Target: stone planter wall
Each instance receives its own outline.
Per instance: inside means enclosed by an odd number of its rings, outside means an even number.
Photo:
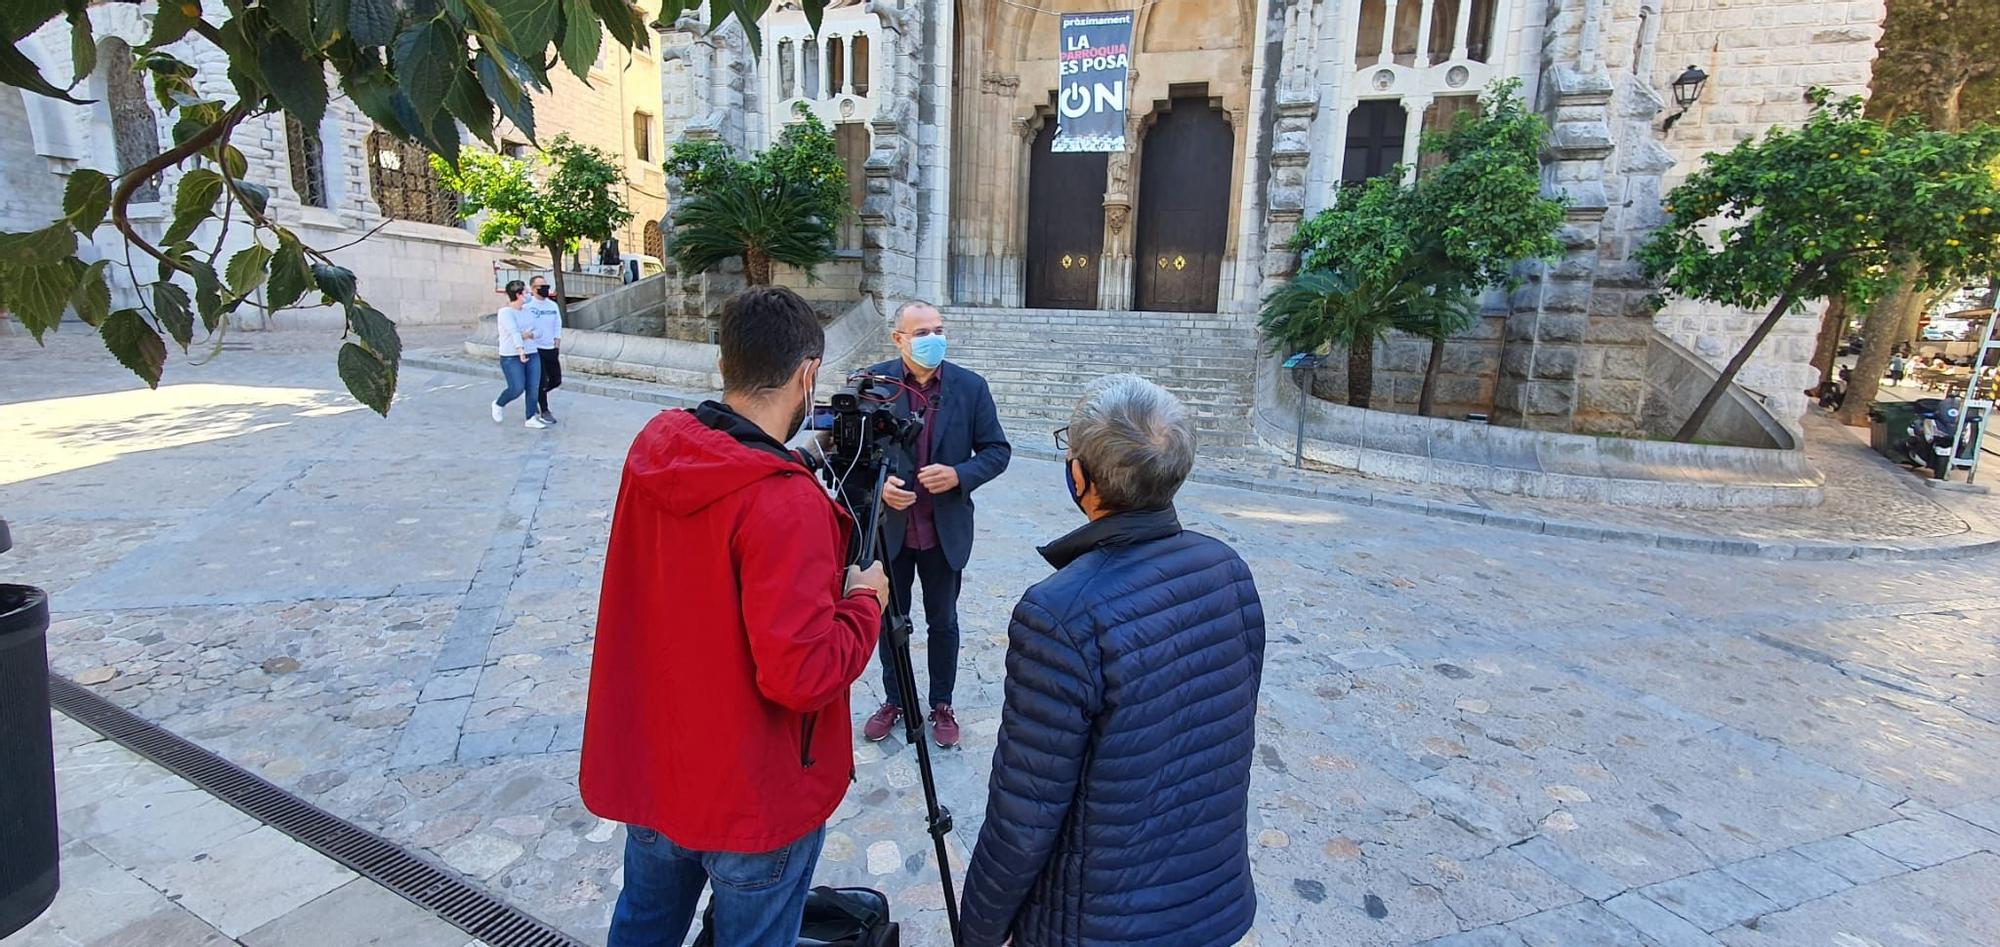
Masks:
[[[1308,397],[1304,456],[1318,463],[1403,482],[1440,484],[1543,498],[1684,509],[1808,507],[1823,501],[1822,479],[1787,431],[1785,442],[1768,447],[1736,447],[1579,435],[1365,410]],[[1270,447],[1291,451],[1300,403],[1299,387],[1275,359],[1260,361],[1258,406],[1252,418],[1258,433]]]

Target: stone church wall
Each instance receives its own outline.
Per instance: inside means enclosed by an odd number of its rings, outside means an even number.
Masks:
[[[1803,93],[1811,86],[1824,85],[1842,94],[1866,94],[1885,8],[1880,0],[1666,0],[1650,72],[1653,84],[1671,103],[1670,83],[1691,63],[1711,76],[1701,98],[1662,140],[1675,162],[1661,182],[1662,193],[1699,167],[1703,153],[1725,150],[1772,127],[1801,124],[1810,110]],[[1804,390],[1819,380],[1810,365],[1823,300],[1783,320],[1740,374],[1739,384],[1765,397],[1776,415],[1790,423],[1805,412]],[[1654,317],[1656,328],[1714,365],[1721,365],[1731,357],[1765,314],[1676,299]]]

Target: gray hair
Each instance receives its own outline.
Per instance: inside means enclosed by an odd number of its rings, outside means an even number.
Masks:
[[[1071,455],[1080,461],[1104,508],[1117,512],[1167,507],[1192,470],[1197,437],[1185,406],[1172,393],[1135,374],[1114,374],[1099,379],[1090,385],[1072,412],[1068,434]]]
[[[910,312],[917,309],[929,309],[935,311],[939,311],[935,305],[922,299],[913,298],[902,303],[894,311],[891,322],[892,329],[900,330],[901,319]]]

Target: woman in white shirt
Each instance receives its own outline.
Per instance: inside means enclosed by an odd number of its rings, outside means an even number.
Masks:
[[[526,426],[532,429],[544,429],[549,426],[537,414],[540,377],[540,363],[531,313],[526,307],[525,288],[521,281],[513,280],[506,284],[505,290],[509,302],[497,311],[498,351],[499,362],[507,384],[506,389],[491,407],[492,418],[497,423],[504,420],[503,407],[518,397],[523,397],[526,410]]]

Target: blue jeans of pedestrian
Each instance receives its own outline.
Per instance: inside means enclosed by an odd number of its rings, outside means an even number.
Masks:
[[[731,947],[793,947],[797,944],[806,899],[825,833],[823,824],[789,846],[761,854],[702,852],[686,849],[650,828],[628,825],[624,859],[624,884],[616,904],[607,939],[607,947],[680,947],[691,925],[704,883],[711,885],[715,922],[715,944]]]
[[[518,397],[526,395],[526,419],[533,419],[537,415],[541,367],[540,359],[531,353],[527,361],[523,362],[518,356],[502,356],[498,359],[508,387],[497,400],[497,404],[505,406]]]

